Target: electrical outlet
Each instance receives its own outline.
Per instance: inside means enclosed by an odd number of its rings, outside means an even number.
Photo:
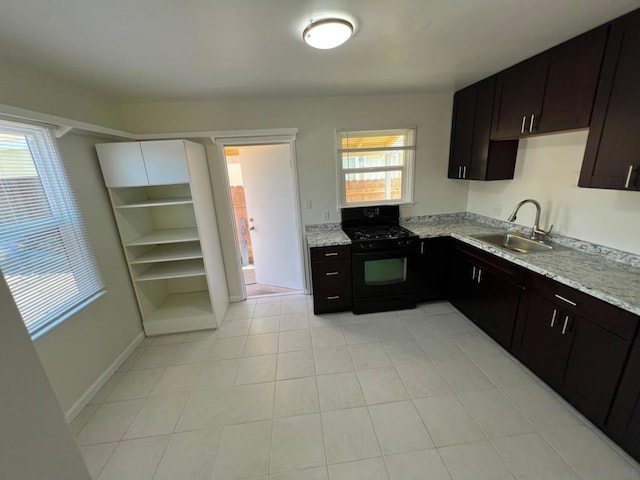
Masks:
[[[311,209],[313,208],[312,204],[312,200],[306,200],[305,205],[306,209]]]
[[[493,205],[492,203],[492,208],[491,210],[493,215],[497,216],[497,217],[501,216],[502,212],[502,205],[498,203],[494,203]]]
[[[329,210],[325,210],[323,213],[323,220],[329,220],[330,218],[330,212]]]

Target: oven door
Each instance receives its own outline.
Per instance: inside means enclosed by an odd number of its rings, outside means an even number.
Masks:
[[[417,287],[418,252],[412,249],[404,251],[357,253],[352,253],[353,298],[368,298],[402,294],[415,295]]]

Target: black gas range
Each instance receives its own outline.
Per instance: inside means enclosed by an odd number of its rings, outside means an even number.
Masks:
[[[416,304],[420,240],[417,235],[399,225],[399,206],[381,206],[346,208],[342,210],[342,229],[348,235],[352,242],[353,312],[357,314],[400,309],[415,308]]]

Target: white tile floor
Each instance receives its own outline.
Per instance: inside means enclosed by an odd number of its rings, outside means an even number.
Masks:
[[[97,480],[237,479],[286,480],[325,479],[562,480],[640,479],[638,465],[609,444],[577,413],[447,303],[426,304],[415,310],[356,316],[349,314],[313,316],[310,296],[267,297],[232,306],[220,330],[148,338],[72,423],[88,466]]]

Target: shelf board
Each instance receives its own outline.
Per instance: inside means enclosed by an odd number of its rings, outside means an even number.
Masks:
[[[185,260],[201,258],[203,257],[200,244],[198,243],[175,243],[171,244],[158,245],[149,251],[137,257],[133,258],[130,262],[132,264],[138,264],[162,262],[166,262],[178,260]]]
[[[199,239],[197,228],[191,228],[166,229],[154,231],[141,236],[127,243],[126,246],[136,246],[175,243],[193,241],[198,241]]]
[[[193,199],[190,197],[174,197],[176,198],[155,199],[151,199],[139,202],[136,202],[128,204],[114,205],[118,209],[139,208],[148,207],[169,206],[176,205],[193,204]]]
[[[145,321],[150,323],[171,320],[179,320],[213,315],[213,310],[208,292],[197,292],[193,293],[170,294],[167,298],[149,317],[145,318]]]
[[[205,275],[205,271],[203,261],[198,259],[173,262],[165,262],[154,265],[139,275],[134,279],[137,281],[146,281],[188,277]]]

